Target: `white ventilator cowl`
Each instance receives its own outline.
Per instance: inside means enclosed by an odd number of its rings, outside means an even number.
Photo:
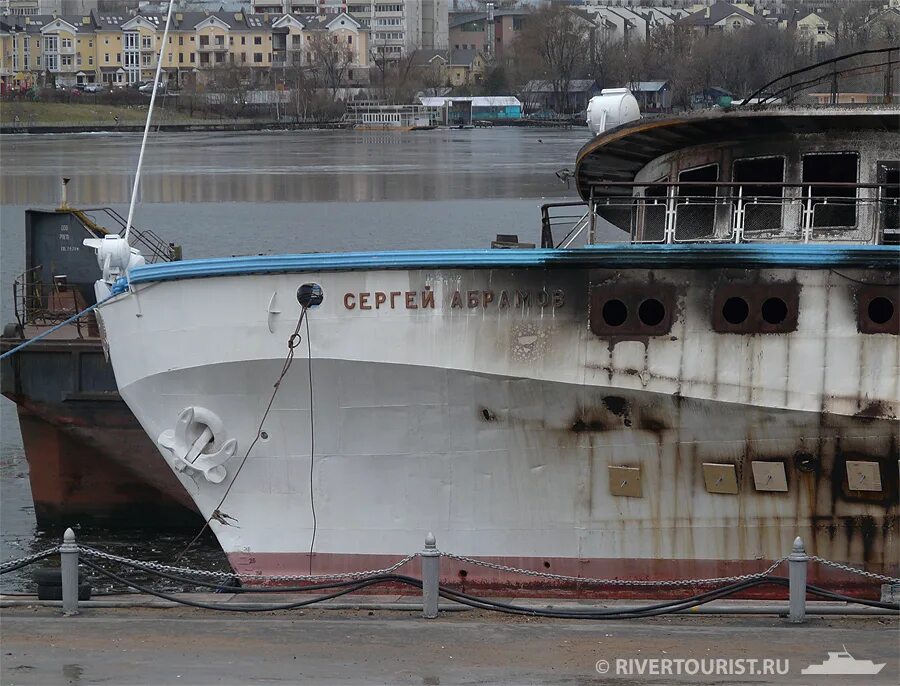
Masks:
[[[625,88],[602,89],[600,96],[594,96],[588,103],[586,114],[587,124],[592,134],[596,135],[621,125],[641,118],[640,108],[637,101],[629,89]]]

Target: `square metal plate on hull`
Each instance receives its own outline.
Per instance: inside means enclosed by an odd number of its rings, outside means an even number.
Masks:
[[[706,488],[709,493],[732,494],[738,494],[737,474],[735,466],[731,464],[703,463],[702,467]]]
[[[752,461],[752,470],[755,489],[758,491],[781,492],[787,492],[788,488],[785,467],[782,462]]]
[[[847,461],[846,465],[848,481],[848,489],[858,491],[872,491],[879,492],[882,490],[882,486],[879,467],[879,463],[867,461]]]
[[[642,497],[642,486],[641,471],[640,467],[616,466],[608,465],[609,486],[610,494],[616,496],[635,497],[639,498]]]

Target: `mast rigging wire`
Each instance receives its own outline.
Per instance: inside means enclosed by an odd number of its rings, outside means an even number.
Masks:
[[[164,32],[159,52],[151,95],[139,156],[125,229],[124,238],[127,243],[129,238],[140,180],[144,153],[152,118],[159,79],[161,74],[162,61],[167,42],[173,8],[175,0],[169,0]]]

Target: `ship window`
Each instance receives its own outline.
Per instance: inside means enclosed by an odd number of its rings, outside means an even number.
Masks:
[[[812,209],[812,223],[813,228],[826,227],[851,227],[856,225],[856,190],[858,163],[859,157],[857,153],[827,153],[804,155],[802,163],[802,182],[809,185],[804,187],[804,195],[807,207]],[[855,185],[842,186],[819,185],[834,183]]]
[[[654,183],[661,185],[653,185],[646,187],[644,195],[646,199],[643,205],[643,225],[642,240],[647,241],[665,241],[666,204],[667,186],[663,185],[669,180],[667,176]]]
[[[735,183],[734,196],[740,194],[743,199],[744,215],[744,231],[748,233],[770,231],[780,229],[782,225],[782,202],[785,161],[784,157],[767,157],[765,158],[739,159],[734,162],[732,178]]]
[[[678,182],[692,183],[692,185],[679,186],[676,201],[675,236],[677,240],[693,240],[713,237],[715,232],[716,186],[712,183],[718,181],[719,169],[717,163],[679,172]],[[702,185],[708,181],[711,185]]]
[[[880,204],[879,211],[881,226],[882,244],[900,244],[900,162],[878,162],[878,183],[881,184],[880,191]]]

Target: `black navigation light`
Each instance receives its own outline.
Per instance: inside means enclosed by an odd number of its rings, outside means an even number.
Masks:
[[[300,286],[297,292],[297,298],[302,307],[306,308],[318,306],[322,303],[324,296],[323,291],[320,285],[315,283],[308,283]]]

